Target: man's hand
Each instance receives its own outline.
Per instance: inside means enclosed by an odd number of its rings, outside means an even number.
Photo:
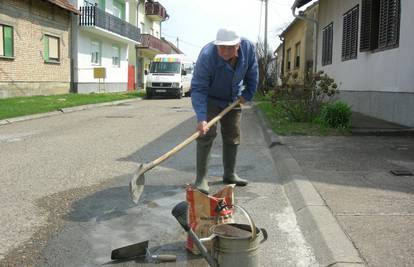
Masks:
[[[245,104],[246,102],[245,98],[243,96],[239,96],[239,99],[241,104]]]
[[[202,121],[198,122],[197,126],[197,130],[200,134],[202,136],[206,134],[208,132],[209,128],[207,126],[207,122],[205,121]]]

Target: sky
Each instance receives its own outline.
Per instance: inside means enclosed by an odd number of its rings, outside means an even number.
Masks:
[[[195,61],[202,47],[209,42],[214,40],[218,29],[223,28],[232,28],[239,32],[240,35],[256,43],[259,38],[263,41],[264,37],[265,13],[265,3],[260,0],[158,0],[166,9],[170,17],[167,21],[162,22],[161,29],[161,36],[165,38],[169,41],[177,45],[177,36],[179,49],[184,52],[187,56]],[[295,0],[268,0],[268,47],[274,51],[280,43],[279,35],[294,18],[291,13],[291,6]]]

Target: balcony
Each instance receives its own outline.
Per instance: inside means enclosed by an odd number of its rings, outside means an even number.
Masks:
[[[162,21],[166,20],[169,16],[167,13],[165,8],[158,2],[148,2],[146,3],[145,4],[145,14],[151,19],[155,21]]]
[[[168,43],[153,36],[149,34],[141,34],[140,43],[137,47],[137,48],[149,53],[150,54],[160,54],[158,53],[166,54],[170,54],[177,53]]]
[[[139,42],[140,38],[140,29],[129,23],[123,20],[100,9],[96,6],[85,6],[80,8],[79,26],[90,27],[98,27],[105,30],[119,35],[127,38],[135,42]]]

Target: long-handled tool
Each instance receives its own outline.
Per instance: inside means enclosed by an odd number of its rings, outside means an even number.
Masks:
[[[141,164],[135,172],[133,177],[130,182],[130,194],[133,202],[137,203],[143,191],[145,182],[145,173],[166,160],[189,144],[200,136],[200,133],[197,131],[192,135],[184,141],[172,149],[153,161],[145,164]],[[216,123],[225,115],[237,105],[240,103],[240,100],[238,99],[226,108],[215,117],[207,123],[207,127],[210,127]]]
[[[115,249],[111,252],[111,260],[115,260],[118,261],[122,260],[126,260],[138,257],[145,257],[146,262],[165,262],[176,261],[176,255],[171,255],[165,254],[155,255],[150,253],[148,246],[149,240]]]

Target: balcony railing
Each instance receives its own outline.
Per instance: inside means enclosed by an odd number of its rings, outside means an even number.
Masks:
[[[79,26],[95,26],[104,29],[135,41],[139,43],[140,37],[140,29],[129,23],[123,20],[100,9],[96,6],[85,6],[80,8]]]
[[[172,53],[176,53],[169,44],[149,34],[141,34],[140,43],[142,44],[138,45],[138,48],[143,49],[148,49],[152,50],[159,51],[162,53],[170,54]]]
[[[163,21],[167,19],[169,17],[166,11],[166,10],[160,3],[156,2],[148,2],[146,3],[145,4],[145,14],[149,17],[154,20],[158,20]]]

